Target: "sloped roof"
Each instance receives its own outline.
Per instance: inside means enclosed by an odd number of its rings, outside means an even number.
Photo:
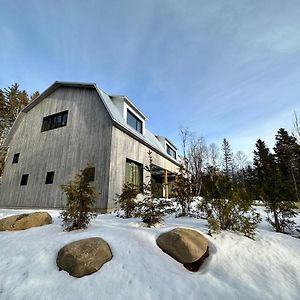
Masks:
[[[96,90],[114,123],[118,128],[124,131],[137,140],[146,145],[151,149],[163,156],[167,159],[178,165],[179,165],[179,162],[170,156],[166,151],[155,135],[146,128],[145,127],[144,134],[141,134],[133,129],[128,125],[119,111],[111,99],[110,96],[97,86],[96,83],[86,83],[66,82],[56,81],[38,97],[22,110],[23,113],[26,113],[39,103],[45,98],[55,91],[57,88],[62,86],[69,87],[93,88]],[[125,96],[127,102],[137,110],[136,106]]]

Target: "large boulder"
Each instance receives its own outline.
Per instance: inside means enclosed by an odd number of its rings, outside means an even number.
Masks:
[[[4,218],[0,220],[0,231],[4,231],[8,230],[9,231],[22,230],[30,228],[35,227],[46,225],[52,223],[52,219],[50,215],[46,212],[34,212],[36,213],[22,214],[16,215]]]
[[[197,231],[189,229],[183,228],[177,228],[162,234],[156,240],[157,244],[164,252],[168,254],[176,260],[184,265],[188,270],[193,271],[197,271],[203,262],[205,258],[209,256],[209,252],[208,243],[207,239],[201,234]]]
[[[75,277],[82,277],[93,273],[97,271],[101,268],[103,264],[111,260],[112,258],[112,253],[110,248],[106,241],[98,237],[89,238],[77,241],[68,244],[59,250],[57,257],[57,265],[60,270],[65,270],[71,275]]]

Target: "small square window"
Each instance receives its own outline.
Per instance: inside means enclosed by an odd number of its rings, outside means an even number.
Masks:
[[[23,186],[27,185],[28,181],[29,174],[23,174],[22,176],[20,185]]]
[[[93,167],[88,167],[90,168],[86,168],[84,171],[84,175],[86,175],[88,179],[88,181],[92,182],[93,181],[95,180],[95,168]]]
[[[13,161],[12,162],[13,164],[18,163],[19,159],[20,153],[16,153],[15,155],[14,153]]]
[[[54,178],[54,171],[50,172],[47,172],[45,184],[53,184]]]

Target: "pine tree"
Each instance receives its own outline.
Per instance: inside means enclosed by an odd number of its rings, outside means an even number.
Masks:
[[[87,167],[75,175],[74,179],[67,184],[60,186],[67,195],[67,203],[65,209],[61,212],[60,217],[63,223],[63,227],[68,231],[87,228],[92,219],[97,215],[95,211],[94,206],[96,199],[100,194],[96,191],[95,187],[91,185],[90,180],[90,176],[89,171],[91,167],[89,164]]]
[[[36,91],[31,95],[30,100],[32,101],[36,99],[36,98],[40,96],[40,95],[39,91]]]
[[[0,119],[0,147],[2,146],[5,139],[9,131],[12,126],[18,115],[24,107],[28,105],[29,99],[27,92],[25,90],[21,91],[19,89],[19,85],[16,83],[5,89],[0,91],[0,114],[1,112]]]
[[[295,199],[295,201],[300,201],[299,197],[300,179],[300,145],[297,144],[296,138],[288,134],[288,132],[282,128],[278,130],[276,137],[276,144],[274,148],[276,161],[284,183],[286,190],[285,194],[289,193],[288,197],[291,199]]]
[[[154,197],[155,189],[153,188],[154,184],[153,178],[152,176],[154,167],[153,164],[152,154],[150,149],[148,153],[149,159],[149,165],[145,166],[145,170],[148,174],[147,179],[148,177],[148,182],[144,186],[144,196],[143,200],[139,201],[136,206],[135,217],[140,217],[145,224],[150,227],[156,224],[161,223],[165,215],[174,211],[171,201],[167,199]]]
[[[255,230],[257,225],[261,220],[260,216],[252,206],[252,199],[249,198],[246,189],[238,186],[234,186],[232,180],[227,175],[220,172],[215,172],[212,177],[208,180],[210,186],[205,186],[203,199],[198,208],[205,213],[207,217],[210,232],[217,232],[221,230],[230,230],[242,232],[246,236],[253,239],[255,235]]]
[[[296,216],[295,207],[291,197],[291,192],[289,188],[287,188],[286,181],[281,171],[275,155],[271,154],[263,141],[258,140],[256,144],[256,149],[254,152],[254,170],[256,178],[256,186],[259,196],[264,202],[267,209],[268,215],[267,221],[272,225],[277,232],[285,232],[287,228],[291,229],[295,224],[292,218]]]
[[[233,165],[233,155],[229,142],[224,137],[222,149],[223,151],[223,168],[224,172],[228,177],[232,177]]]
[[[117,198],[115,202],[120,208],[124,213],[124,218],[131,218],[135,209],[136,205],[136,198],[139,192],[138,188],[133,184],[127,183],[126,182],[123,186],[121,194],[117,194]]]

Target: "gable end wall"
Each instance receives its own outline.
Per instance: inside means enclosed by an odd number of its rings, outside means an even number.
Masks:
[[[95,89],[71,87],[59,87],[40,103],[27,112],[14,133],[9,145],[9,151],[3,176],[3,180],[0,186],[0,207],[27,207],[50,208],[61,208],[65,203],[65,195],[59,186],[68,182],[78,170],[84,168],[88,162],[96,167],[95,182],[96,188],[101,194],[97,201],[97,208],[107,208],[107,206],[112,125],[112,121],[108,113]],[[69,110],[67,126],[44,132],[41,132],[42,121],[44,116],[50,115],[65,110]],[[45,185],[46,173],[50,171],[55,171],[54,184]],[[27,173],[29,174],[28,186],[20,186],[21,176]],[[12,160],[15,153],[20,153],[19,164],[12,164]]]

